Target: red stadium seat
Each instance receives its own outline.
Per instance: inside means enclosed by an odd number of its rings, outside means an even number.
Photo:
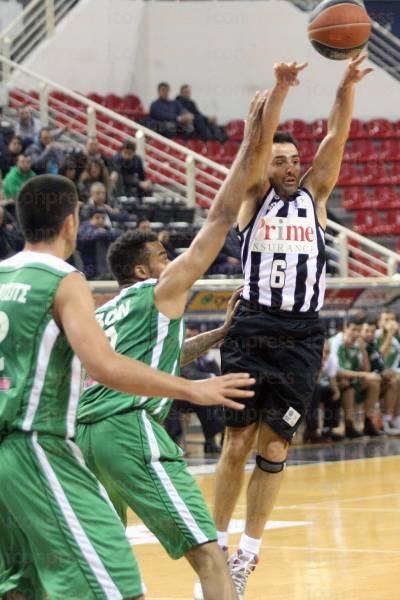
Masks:
[[[243,137],[244,127],[244,120],[240,119],[241,120],[233,120],[228,123],[225,128],[225,132],[229,139],[237,141],[241,141]]]
[[[137,116],[141,114],[145,114],[145,110],[141,101],[139,97],[132,94],[128,94],[122,98],[121,107],[121,112],[129,118],[137,118]]]
[[[400,209],[400,195],[394,187],[387,187],[383,186],[373,189],[371,196],[372,201],[374,206],[379,209]]]
[[[394,130],[391,122],[386,119],[374,119],[367,122],[365,126],[368,136],[376,138],[383,138],[394,137]]]
[[[394,135],[396,138],[400,138],[400,120],[398,120],[392,123],[393,127]]]
[[[105,107],[117,112],[119,112],[122,110],[123,102],[122,98],[120,96],[113,94],[109,94],[104,97],[104,101],[103,103]]]
[[[384,163],[376,161],[377,162],[367,162],[362,165],[361,169],[362,173],[361,182],[362,184],[371,186],[378,185],[387,185],[391,183],[389,174],[385,167]]]
[[[188,140],[186,147],[194,152],[195,152],[204,156],[207,155],[207,146],[204,141],[198,140]]]
[[[358,119],[352,119],[350,127],[349,135],[349,139],[352,139],[363,138],[367,136],[367,133],[364,126],[364,123]]]
[[[338,186],[353,185],[359,185],[361,182],[361,177],[359,172],[355,165],[351,163],[343,163],[341,168],[340,175],[338,181]]]
[[[214,161],[218,162],[221,160],[223,153],[223,147],[221,143],[217,141],[211,140],[206,143],[207,149],[207,157]]]
[[[389,170],[389,175],[390,183],[393,185],[399,185],[400,183],[400,162],[395,162],[388,166]]]
[[[321,140],[324,138],[327,132],[327,123],[326,119],[317,119],[310,124],[311,136],[312,139]]]
[[[384,233],[388,235],[400,235],[400,211],[396,210],[388,210],[384,218]]]
[[[318,144],[310,140],[303,140],[300,145],[300,157],[302,162],[307,163],[312,162],[318,148]]]
[[[383,231],[383,224],[380,217],[379,213],[376,211],[360,211],[355,213],[355,216],[353,222],[353,230],[358,233],[362,235],[380,235]]]
[[[304,121],[299,119],[291,119],[282,124],[281,129],[288,132],[297,140],[308,139],[312,137],[308,124]]]
[[[224,160],[231,162],[233,161],[239,149],[239,145],[238,143],[234,141],[228,140],[223,145],[223,154]]]
[[[376,148],[371,140],[360,139],[356,139],[346,145],[346,148],[344,156],[344,160],[353,161],[357,161],[362,162],[372,160],[379,160],[379,156]]]
[[[387,139],[380,142],[378,146],[378,156],[380,160],[389,161],[393,161],[400,160],[400,139]]]
[[[366,188],[362,187],[353,187],[344,189],[342,196],[342,207],[347,210],[371,209],[373,205],[368,192]]]
[[[87,97],[94,102],[95,102],[102,105],[104,104],[104,96],[101,95],[95,92],[88,94]]]

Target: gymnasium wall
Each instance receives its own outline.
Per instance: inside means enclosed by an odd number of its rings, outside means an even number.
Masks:
[[[144,2],[140,0],[82,0],[59,26],[57,36],[37,49],[25,64],[37,72],[79,91],[123,94],[131,92],[139,94],[146,107],[155,98],[157,82],[168,80],[175,96],[181,83],[192,83],[194,96],[204,113],[217,115],[221,122],[245,115],[250,98],[257,89],[273,85],[272,64],[277,61],[308,60],[311,64],[302,77],[302,85],[291,93],[285,106],[284,118],[298,117],[307,120],[327,116],[344,64],[324,59],[313,50],[307,39],[307,15],[285,0],[204,2],[197,0],[182,2]],[[397,120],[400,101],[400,85],[378,68],[374,75],[360,85],[358,92],[356,115],[363,120],[379,116]]]

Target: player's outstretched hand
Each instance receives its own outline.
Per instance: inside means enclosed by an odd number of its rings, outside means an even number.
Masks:
[[[295,86],[299,85],[300,82],[298,78],[299,73],[307,67],[308,63],[306,62],[298,64],[297,62],[293,62],[289,63],[276,63],[274,66],[275,75],[277,84],[288,87]]]
[[[242,285],[234,291],[229,300],[227,306],[224,324],[223,323],[223,328],[224,332],[228,331],[232,323],[234,317],[238,309],[240,304],[240,300],[241,292],[243,291],[244,285]]]
[[[190,402],[194,404],[205,405],[221,405],[238,410],[242,410],[244,405],[234,401],[230,398],[249,398],[254,396],[254,391],[242,389],[255,384],[255,379],[250,377],[248,373],[235,373],[209,379],[205,380],[193,381]]]
[[[344,83],[356,83],[362,80],[365,76],[374,71],[374,69],[370,67],[363,69],[359,68],[362,62],[368,57],[367,53],[363,53],[356,57],[351,60],[348,64],[345,71],[344,76]]]

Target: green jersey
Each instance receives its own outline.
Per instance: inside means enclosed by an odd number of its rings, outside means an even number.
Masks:
[[[0,263],[0,436],[14,430],[33,431],[65,437],[73,437],[81,380],[81,367],[79,359],[75,356],[64,334],[57,325],[52,316],[53,299],[62,279],[76,269],[53,255],[35,252],[22,252]]]
[[[176,375],[180,374],[180,355],[184,337],[184,327],[183,318],[171,320],[157,310],[153,293],[158,280],[148,279],[123,289],[115,298],[96,310],[96,318],[110,340],[111,345],[118,353],[138,360],[160,370]],[[83,423],[93,423],[117,414],[140,408],[146,409],[157,421],[162,422],[168,414],[171,403],[167,398],[134,396],[113,390],[87,378],[81,398],[78,411],[78,422]]]
[[[351,346],[347,346],[343,343],[341,343],[336,350],[337,362],[338,371],[344,370],[357,371],[362,371],[363,358],[360,350],[358,345]]]
[[[398,340],[393,336],[392,341],[391,348],[388,355],[385,360],[385,368],[395,370],[399,370],[400,354],[400,344]],[[377,336],[375,341],[378,349],[380,349],[384,341],[384,337],[381,332],[378,332]]]

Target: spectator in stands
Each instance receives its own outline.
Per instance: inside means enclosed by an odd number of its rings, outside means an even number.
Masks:
[[[92,184],[99,182],[103,184],[108,196],[110,193],[110,180],[107,168],[105,167],[104,162],[100,159],[89,159],[84,170],[81,175],[78,186],[80,197],[83,201],[87,201],[90,195]]]
[[[81,219],[84,220],[89,219],[92,213],[93,208],[99,208],[104,212],[106,225],[110,228],[113,222],[122,222],[127,221],[129,217],[126,212],[116,207],[113,207],[107,203],[107,195],[105,185],[99,181],[91,185],[89,197],[86,203],[81,210]]]
[[[303,442],[308,443],[338,442],[343,440],[345,437],[336,433],[332,430],[339,426],[340,412],[340,392],[336,378],[336,369],[335,362],[331,357],[329,343],[326,339],[323,350],[323,360],[320,375],[315,387],[312,403],[306,415],[306,427],[303,436]],[[320,405],[322,405],[324,410],[324,420],[321,435],[318,434],[318,418]]]
[[[23,141],[24,147],[26,148],[34,142],[37,137],[38,137],[43,126],[39,119],[33,116],[31,110],[27,105],[23,105],[18,108],[18,121],[15,128],[15,134],[19,136]]]
[[[137,229],[139,229],[143,231],[151,231],[151,222],[146,218],[142,218],[137,221]]]
[[[17,159],[16,165],[10,169],[3,182],[3,189],[4,197],[8,200],[15,201],[18,195],[18,193],[24,183],[36,175],[36,174],[32,169],[32,162],[31,157],[24,154],[20,154]]]
[[[383,422],[383,432],[393,435],[400,432],[400,417],[397,416],[400,408],[399,396],[400,358],[400,344],[396,336],[399,330],[399,325],[396,314],[392,311],[386,309],[381,312],[378,321],[378,325],[379,329],[376,333],[375,343],[381,355],[384,362],[384,373],[388,371],[395,374],[397,383],[397,390],[394,398],[389,395],[384,397],[383,412],[382,418]]]
[[[203,115],[198,108],[196,103],[192,100],[192,94],[191,85],[185,84],[180,87],[180,93],[176,98],[180,105],[194,116],[193,123],[195,131],[198,137],[204,141],[211,140],[225,141],[227,139],[222,127],[218,127],[216,117]]]
[[[77,166],[75,160],[72,158],[67,157],[65,161],[61,166],[59,170],[59,175],[61,175],[69,179],[75,183],[77,185],[78,181],[77,172]]]
[[[162,229],[158,234],[158,240],[161,242],[165,249],[169,260],[174,260],[178,255],[173,245],[170,241],[170,232],[166,229]]]
[[[134,142],[128,141],[123,144],[120,151],[113,156],[111,170],[111,181],[116,187],[115,195],[132,196],[140,198],[151,193],[151,183],[146,176],[141,158],[136,153],[136,146]]]
[[[223,247],[213,264],[208,271],[208,275],[222,274],[231,275],[238,275],[242,273],[241,262],[241,253],[240,246],[236,232],[232,229],[227,236]]]
[[[24,240],[22,235],[17,228],[15,223],[5,208],[0,205],[0,260],[3,260],[23,249],[24,244]]]
[[[30,145],[26,151],[27,155],[31,156],[33,168],[37,174],[58,174],[60,168],[65,160],[64,152],[61,147],[55,144],[52,130],[48,127],[43,127],[40,131],[39,141]]]
[[[108,160],[106,156],[101,151],[100,146],[98,140],[96,136],[88,136],[84,149],[84,154],[87,160],[102,160],[107,167],[108,165]]]
[[[172,137],[178,134],[191,134],[194,130],[194,115],[189,112],[176,100],[169,100],[170,87],[168,83],[163,82],[158,85],[158,99],[153,102],[150,107],[150,116],[156,123],[154,128],[162,135]]]
[[[376,373],[371,372],[370,364],[364,340],[361,336],[362,323],[359,319],[351,317],[344,328],[342,340],[335,344],[329,344],[334,358],[338,384],[341,391],[341,396],[345,417],[345,435],[349,438],[357,438],[363,435],[378,436],[379,432],[372,421],[373,414],[380,395],[381,377]],[[354,402],[364,402],[365,417],[363,434],[356,430],[354,426]]]
[[[1,153],[0,158],[0,168],[3,179],[9,171],[11,167],[15,166],[18,157],[23,151],[23,146],[22,139],[18,136],[14,135],[10,140],[6,149]]]
[[[83,262],[85,275],[88,279],[101,278],[110,278],[106,257],[108,248],[111,242],[115,240],[121,232],[106,225],[107,212],[102,207],[93,207],[89,216],[89,220],[81,221],[78,237],[78,248]]]

